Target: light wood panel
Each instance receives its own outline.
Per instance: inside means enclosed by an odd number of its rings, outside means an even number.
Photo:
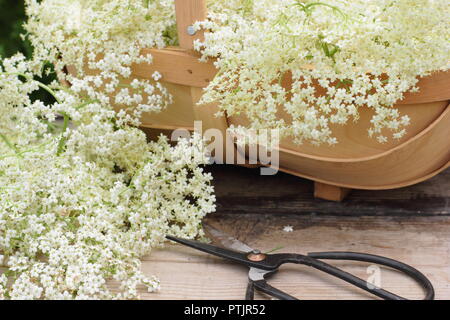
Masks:
[[[231,166],[217,166],[207,167],[215,178],[213,182],[218,200],[218,212],[208,216],[208,223],[262,250],[270,250],[284,245],[278,252],[293,252],[304,253],[313,251],[340,250],[360,251],[387,256],[412,265],[427,275],[435,286],[437,299],[450,299],[450,178],[450,170],[422,184],[403,189],[376,192],[359,190],[353,192],[345,204],[312,199],[312,182],[285,174],[261,177],[257,171]],[[144,299],[243,299],[246,287],[247,269],[214,257],[178,245],[156,250],[143,259],[143,270],[148,275],[157,275],[162,280],[162,290],[158,293],[147,293],[142,286],[139,291]],[[287,266],[270,282],[303,299],[368,299],[372,297],[338,280],[302,266]],[[386,270],[382,272],[382,284],[395,292],[411,298],[420,298],[422,293],[415,283]],[[367,278],[366,265],[331,262],[363,278]],[[294,231],[290,233],[281,231],[285,225],[291,225]],[[110,282],[111,286],[117,290],[117,283]],[[258,299],[267,298],[259,294]]]
[[[184,50],[171,48],[162,50],[154,49],[143,49],[142,54],[150,53],[153,57],[153,64],[148,64],[144,63],[133,66],[133,75],[140,78],[151,79],[152,74],[156,71],[160,72],[162,74],[162,78],[165,82],[195,87],[206,87],[214,77],[217,71],[211,62],[207,63],[199,61],[199,57],[191,54]]]
[[[446,111],[431,125],[419,134],[405,143],[377,156],[355,159],[339,159],[316,157],[280,148],[280,166],[283,171],[324,183],[350,188],[363,189],[388,189],[397,188],[420,182],[422,177],[428,179],[430,174],[436,174],[444,169],[449,165],[450,157],[450,107],[447,107]]]
[[[190,26],[197,21],[201,21],[205,20],[207,12],[206,4],[206,0],[176,0],[175,3],[178,34],[179,42],[181,47],[187,49],[193,49],[193,42],[196,38],[202,40],[203,34],[202,30],[193,35],[188,34],[187,30],[189,26]]]
[[[346,158],[318,156],[303,150],[301,145],[295,151],[282,144],[278,149],[280,153],[280,170],[298,176],[313,180],[321,183],[345,188],[366,189],[376,190],[398,188],[418,183],[435,175],[447,168],[450,164],[450,105],[426,128],[413,136],[405,142],[377,154],[367,155],[361,151],[359,157]],[[329,151],[326,147],[322,147],[325,153]],[[345,139],[342,148],[347,148]],[[356,144],[356,151],[360,150]],[[353,133],[358,136],[358,131]]]
[[[432,75],[428,77],[420,78],[417,85],[420,89],[420,91],[416,93],[409,92],[404,94],[404,99],[396,103],[399,104],[416,104],[425,103],[448,100],[450,96],[450,71],[442,72],[434,72]]]
[[[168,83],[163,83],[164,86],[171,92],[177,91],[177,94],[172,96],[173,98],[173,103],[166,108],[163,112],[155,113],[156,112],[144,113],[141,119],[143,126],[157,129],[172,130],[183,128],[189,130],[193,130],[193,124],[196,117],[193,111],[191,96],[191,87]]]
[[[332,185],[322,183],[315,181],[314,184],[314,197],[333,201],[343,201],[351,191],[351,189],[347,188],[343,188]]]
[[[379,155],[400,145],[415,137],[428,127],[441,116],[448,106],[448,101],[433,102],[435,103],[400,105],[397,106],[401,115],[408,115],[411,119],[411,124],[406,127],[407,133],[400,139],[391,139],[392,133],[387,130],[383,132],[389,138],[388,142],[382,144],[377,141],[375,137],[369,137],[367,129],[371,126],[370,122],[374,113],[370,108],[360,108],[360,118],[358,122],[354,122],[350,119],[346,125],[330,125],[333,135],[337,138],[338,144],[331,146],[325,144],[318,147],[307,142],[301,145],[295,144],[291,138],[283,139],[280,144],[282,148],[293,152],[297,152],[303,155],[307,155],[328,158],[356,160],[362,158]],[[236,117],[227,117],[230,124],[247,126],[249,123],[243,115]],[[279,116],[289,122],[289,116],[280,109]]]

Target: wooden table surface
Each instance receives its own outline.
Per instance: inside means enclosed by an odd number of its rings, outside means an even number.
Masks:
[[[312,198],[313,186],[312,182],[281,173],[275,176],[259,176],[259,169],[249,169],[231,166],[214,166],[209,169],[215,178],[215,186],[217,198],[217,212],[207,218],[208,223],[236,237],[252,246],[267,251],[283,245],[280,251],[304,253],[315,251],[357,251],[382,255],[400,260],[417,268],[430,278],[435,288],[437,299],[450,299],[450,169],[425,183],[403,189],[384,191],[354,191],[344,203],[336,203]],[[144,259],[143,267],[146,273],[157,275],[161,280],[163,289],[158,293],[142,293],[143,299],[242,299],[245,293],[248,269],[185,247],[174,245],[156,251]],[[373,297],[361,290],[348,285],[342,281],[303,266],[285,266],[280,273],[271,278],[271,283],[302,299],[367,299]],[[410,298],[421,298],[422,290],[412,281],[391,270],[381,269],[381,287]],[[369,277],[367,264],[348,262],[332,263],[364,279]],[[293,227],[293,232],[284,232],[283,228],[289,225]],[[259,294],[258,298],[268,299]]]

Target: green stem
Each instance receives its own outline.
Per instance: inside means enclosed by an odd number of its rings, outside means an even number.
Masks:
[[[69,94],[74,95],[76,94],[71,90],[68,88],[64,86],[61,86],[56,89],[62,91],[63,91]]]
[[[54,123],[48,121],[44,119],[41,119],[40,121],[45,124],[47,125],[49,131],[53,133],[57,128],[58,130],[59,126],[54,124]]]
[[[28,80],[37,82],[38,86],[53,96],[57,103],[61,104],[61,102],[56,95],[56,94],[53,89],[39,81],[38,81],[27,75],[22,73],[4,73],[2,74],[10,75],[14,75],[23,77]],[[68,128],[70,119],[69,115],[66,113],[62,113],[64,119],[61,137],[58,144],[57,153],[58,156],[63,152],[65,144],[67,140],[67,139],[64,135]],[[78,108],[81,108],[86,105],[90,103],[91,102],[85,104],[81,104]]]
[[[29,152],[43,151],[43,147],[49,144],[49,141],[42,143],[34,148],[32,148],[24,150],[21,151],[20,154],[21,155],[25,154]]]
[[[24,158],[23,157],[20,152],[9,140],[5,135],[1,134],[0,133],[0,137],[10,149],[12,149],[20,158]]]
[[[95,103],[100,103],[100,101],[96,99],[92,99],[80,104],[75,107],[76,110],[79,110],[85,107],[90,104]]]
[[[52,89],[46,85],[39,81],[34,79],[31,77],[25,74],[21,73],[2,73],[0,74],[9,75],[14,75],[23,77],[28,80],[36,82],[40,88],[44,89],[46,91],[59,103],[61,103],[61,101],[57,98],[56,94],[53,89]]]
[[[56,101],[60,104],[62,102],[57,98],[56,94],[51,88],[44,84],[40,82],[33,79],[32,80],[37,82],[39,87],[43,89],[53,96]]]
[[[20,151],[19,153],[14,156],[18,156],[22,158],[23,158],[23,155],[29,152],[42,151],[41,148],[49,143],[47,142],[38,146],[38,147],[25,150]],[[2,160],[12,156],[13,155],[5,156],[0,157],[0,160]]]
[[[311,9],[316,6],[322,6],[330,8],[335,12],[339,13],[345,20],[347,17],[348,16],[337,7],[326,3],[320,2],[314,2],[305,4],[300,1],[297,1],[297,5],[301,7],[301,11],[302,9],[307,15],[311,15],[312,11]]]

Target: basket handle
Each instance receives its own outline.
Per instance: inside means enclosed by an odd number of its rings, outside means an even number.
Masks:
[[[176,17],[177,23],[177,28],[179,40],[180,47],[187,50],[193,50],[193,41],[197,39],[203,40],[203,31],[199,31],[194,34],[189,30],[192,25],[197,21],[202,21],[206,19],[207,11],[206,0],[175,0]]]

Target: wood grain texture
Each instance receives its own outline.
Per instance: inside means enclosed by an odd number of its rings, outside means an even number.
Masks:
[[[323,200],[313,199],[314,182],[296,177],[281,172],[273,176],[260,176],[260,169],[251,169],[234,166],[221,166],[217,165],[207,167],[214,177],[214,186],[217,198],[218,212],[233,214],[249,214],[253,213],[281,215],[286,214],[302,215],[307,214],[349,216],[358,217],[362,215],[377,216],[381,215],[394,216],[425,216],[450,215],[450,168],[431,179],[416,185],[400,189],[371,191],[367,190],[353,190],[344,202],[339,203]]]
[[[282,140],[280,147],[280,167],[282,171],[322,183],[345,188],[360,189],[390,189],[402,187],[423,181],[443,170],[450,165],[450,108],[446,99],[450,97],[447,92],[449,86],[450,72],[434,74],[420,81],[421,90],[419,95],[405,99],[397,106],[402,114],[408,115],[411,119],[411,123],[405,136],[399,140],[390,139],[388,143],[378,144],[375,139],[368,137],[367,132],[373,112],[367,108],[361,110],[359,122],[345,126],[333,126],[333,135],[337,137],[339,144],[334,147],[326,146],[296,145],[289,139]],[[177,104],[169,107],[168,111],[143,120],[143,127],[169,129],[174,128],[173,123],[180,123],[185,128],[193,128],[187,122],[194,120],[202,120],[207,128],[216,128],[224,133],[228,125],[246,125],[247,121],[243,116],[214,118],[218,109],[216,105],[198,107],[194,104],[202,95],[202,86],[206,86],[213,77],[216,71],[210,63],[201,63],[190,52],[179,49],[156,50],[154,65],[143,65],[134,67],[134,76],[148,78],[154,70],[162,70],[163,80],[168,83],[183,84],[179,89],[175,87],[170,91],[175,97],[185,95],[185,83],[191,86],[191,101],[183,105]],[[193,109],[194,118],[182,116],[187,109]],[[247,156],[241,153],[241,158]]]
[[[162,49],[164,50],[152,49],[142,49],[141,54],[151,54],[153,57],[153,63],[151,64],[144,63],[132,66],[132,77],[151,79],[152,74],[157,70],[162,76],[162,80],[166,82],[188,86],[205,88],[213,78],[217,72],[217,70],[212,63],[199,62],[199,56],[191,54],[187,51],[174,48]],[[171,92],[176,95],[178,91],[174,90]]]
[[[427,103],[448,100],[450,96],[450,71],[441,72],[434,72],[432,75],[428,77],[420,78],[416,86],[420,88],[420,91],[416,93],[409,92],[404,94],[404,99],[396,103],[399,104],[414,104]]]
[[[199,54],[192,50],[192,43],[193,39],[202,37],[201,32],[193,36],[188,36],[187,43],[179,47],[170,47],[163,49],[154,49],[142,48],[142,54],[151,53],[154,58],[152,65],[144,63],[133,66],[133,71],[136,76],[150,79],[153,72],[157,70],[162,74],[164,79],[168,82],[199,87],[206,87],[218,72],[214,65],[214,60],[212,59],[207,62],[199,62]],[[421,90],[416,93],[406,92],[403,99],[396,102],[396,105],[403,105],[426,104],[449,100],[450,96],[450,71],[444,72],[437,72],[427,77],[420,78],[417,86]],[[68,65],[69,73],[75,73],[74,69]],[[186,28],[179,33],[186,33]],[[186,19],[192,21],[200,20],[192,18],[194,20]],[[320,87],[315,89],[320,91]],[[183,21],[187,18],[181,18]],[[186,25],[186,22],[181,23]]]
[[[229,126],[226,115],[218,116],[215,115],[220,111],[218,104],[214,103],[205,105],[197,105],[198,102],[203,94],[203,89],[192,87],[191,89],[192,103],[196,120],[201,121],[201,132],[206,140],[206,145],[212,149],[216,148],[216,154],[212,154],[217,163],[229,163],[235,160],[234,156],[238,154],[232,138],[227,135],[227,130]],[[221,136],[223,141],[216,145],[217,144],[213,142]]]
[[[427,128],[406,142],[387,151],[374,156],[351,159],[338,159],[312,156],[280,147],[280,167],[283,171],[324,183],[349,188],[374,190],[399,188],[417,183],[429,177],[432,172],[437,173],[446,168],[450,162],[450,105],[445,112]]]
[[[218,201],[218,213],[209,217],[208,222],[253,246],[268,251],[282,244],[284,252],[306,253],[311,251],[348,250],[384,255],[412,265],[427,275],[435,285],[437,299],[450,299],[450,185],[450,174],[448,170],[428,181],[413,187],[396,190],[374,192],[356,190],[344,204],[312,199],[312,182],[283,174],[261,177],[258,170],[222,166],[211,169],[216,179],[215,184]],[[240,299],[244,296],[247,279],[247,269],[190,249],[179,246],[170,246],[165,249],[157,250],[150,256],[144,259],[143,268],[145,273],[159,276],[163,285],[161,292],[153,294],[142,293],[145,299]],[[367,294],[336,279],[305,267],[287,266],[273,278],[271,283],[302,299],[353,299],[370,298]],[[191,58],[182,53],[163,74],[164,80],[182,84],[201,87],[207,85],[215,71],[204,65],[199,65]],[[203,20],[206,14],[205,0],[176,0],[178,30],[181,48],[192,50],[192,41],[203,34],[189,36],[186,31],[187,27],[197,20]],[[450,92],[448,84],[449,72],[436,78],[421,80],[421,94],[407,94],[401,104],[425,103],[448,100]],[[420,298],[422,293],[415,283],[401,277],[397,273],[382,269],[382,287],[410,298]],[[442,148],[433,154],[433,148],[439,148],[439,142],[448,143],[448,119],[446,119],[436,142],[436,136],[423,138],[418,144],[426,147],[427,159],[419,159],[424,163],[437,157],[448,161],[449,148]],[[344,262],[336,265],[363,278],[367,278],[366,265]],[[419,158],[415,151],[396,153],[401,165]],[[134,71],[144,78],[150,77],[151,68]],[[293,225],[294,231],[288,234],[282,230],[285,225]],[[189,78],[185,70],[195,71],[195,78]],[[373,168],[377,174],[383,161]],[[341,170],[343,165],[339,164],[334,169]],[[352,177],[345,170],[340,172]],[[295,166],[302,166],[294,160]],[[404,166],[405,171],[412,170]]]
[[[354,160],[376,156],[401,145],[410,140],[425,130],[439,118],[448,106],[449,102],[445,101],[436,103],[401,105],[397,106],[401,115],[407,115],[411,118],[411,123],[406,129],[406,134],[400,139],[391,139],[391,133],[387,130],[382,131],[390,139],[385,143],[380,143],[373,137],[369,137],[367,130],[371,125],[371,121],[374,114],[373,110],[366,108],[361,109],[359,121],[357,122],[350,121],[345,125],[332,124],[330,128],[338,141],[338,145],[330,146],[325,145],[318,147],[305,142],[303,145],[294,144],[291,139],[285,139],[281,142],[282,148],[292,151],[317,157]]]
[[[274,176],[259,176],[259,169],[248,169],[236,166],[214,165],[206,168],[214,177],[214,185],[218,202],[217,212],[208,216],[207,222],[254,247],[266,251],[283,246],[278,252],[292,252],[301,253],[332,250],[365,252],[385,256],[402,261],[415,267],[429,277],[435,287],[437,299],[450,299],[450,170],[416,186],[396,190],[382,191],[368,191],[356,190],[342,203],[312,199],[313,182],[281,173]],[[143,299],[243,299],[246,287],[248,269],[215,257],[178,245],[170,245],[165,248],[156,250],[142,260],[145,274],[159,276],[163,287],[159,293],[147,293],[143,287],[139,290]],[[371,299],[370,295],[339,280],[304,266],[289,266],[282,267],[280,273],[271,278],[270,283],[302,299]],[[384,288],[412,299],[422,298],[422,291],[415,283],[393,271],[381,269],[381,283]],[[367,264],[330,261],[335,265],[364,279],[368,277]],[[287,233],[282,230],[287,225],[292,226],[294,231]],[[117,283],[110,281],[111,288],[117,291]],[[257,299],[268,299],[258,294]]]
[[[188,26],[190,26],[197,21],[202,21],[206,19],[207,10],[206,7],[206,0],[176,0],[175,4],[177,25],[178,35],[180,46],[185,49],[193,49],[193,41],[196,39],[202,39],[203,32],[198,32],[194,35],[189,35],[187,31]]]
[[[280,143],[280,170],[301,177],[310,179],[329,190],[342,191],[338,188],[375,190],[400,188],[426,180],[444,170],[450,166],[450,71],[436,73],[420,79],[417,86],[421,90],[417,93],[408,93],[396,106],[402,114],[407,114],[411,119],[411,124],[408,129],[409,133],[398,141],[391,141],[383,145],[376,143],[374,139],[367,137],[367,132],[372,114],[370,109],[364,107],[360,113],[360,120],[357,124],[340,127],[333,127],[333,133],[340,143],[335,149],[329,146],[312,147],[307,145],[297,146],[288,139]],[[189,36],[187,29],[196,21],[206,19],[206,0],[177,0],[175,3],[178,33],[181,48],[170,48],[162,50],[146,50],[155,57],[152,65],[143,64],[133,66],[133,76],[149,79],[155,70],[161,71],[164,82],[172,84],[171,93],[176,97],[188,97],[188,103],[177,103],[165,112],[159,115],[143,119],[143,127],[170,130],[178,126],[192,130],[192,120],[202,120],[205,124],[206,129],[217,128],[224,134],[228,125],[246,125],[246,120],[243,116],[214,118],[218,105],[211,105],[199,108],[194,104],[202,95],[202,87],[207,86],[216,72],[212,61],[201,63],[197,60],[198,54],[193,51],[193,40],[203,38],[201,31]],[[292,78],[287,73],[282,85],[289,89],[292,85]],[[329,199],[335,198],[340,199],[341,195],[330,196],[318,189],[316,195]],[[292,121],[280,105],[280,116],[288,123]],[[242,159],[250,155],[244,152],[235,159]],[[68,73],[77,73],[68,66]],[[317,93],[324,90],[317,85]],[[187,87],[191,87],[189,96],[186,92]],[[223,150],[230,149],[225,144]],[[259,159],[250,159],[257,163]]]
[[[174,130],[182,128],[189,130],[193,130],[193,124],[195,120],[195,115],[192,108],[191,87],[170,83],[163,82],[163,85],[170,91],[176,90],[177,94],[173,96],[173,103],[168,106],[163,112],[156,112],[144,113],[142,116],[141,121],[144,126],[156,129],[169,130]]]
[[[326,200],[334,201],[338,201],[339,202],[344,200],[348,195],[351,191],[351,189],[339,187],[331,185],[325,184],[315,181],[314,184],[314,197]]]
[[[274,176],[259,176],[259,169],[249,169],[233,166],[216,165],[207,168],[215,177],[214,184],[218,201],[218,211],[207,218],[208,223],[264,251],[284,246],[280,251],[304,253],[315,251],[338,250],[350,250],[382,255],[413,265],[429,277],[435,287],[437,299],[450,299],[450,188],[450,169],[432,179],[412,187],[386,191],[368,191],[356,190],[342,203],[312,199],[313,182],[281,173]],[[142,290],[144,299],[243,299],[247,278],[247,269],[220,259],[177,245],[155,251],[144,260],[143,268],[146,273],[158,275],[162,282],[162,290],[158,293],[147,294]],[[302,299],[371,299],[371,296],[339,280],[302,266],[284,266],[282,271],[271,279],[271,283]],[[422,298],[422,291],[414,282],[386,269],[382,269],[382,286],[394,292],[412,299]],[[368,277],[366,264],[331,261],[336,265],[364,279]],[[281,230],[287,225],[293,226],[294,232],[288,233]],[[264,296],[257,295],[258,299],[268,299]]]
[[[450,80],[450,72],[436,73],[420,80],[421,92],[403,100],[401,105],[397,105],[401,113],[409,115],[413,122],[408,129],[409,133],[400,141],[392,141],[384,145],[377,144],[374,140],[367,137],[367,124],[364,120],[370,121],[370,110],[365,109],[361,110],[361,120],[358,124],[332,129],[341,144],[334,148],[328,146],[314,147],[306,145],[298,146],[287,140],[281,142],[280,149],[280,169],[285,172],[326,184],[345,188],[378,190],[399,188],[424,181],[450,166],[450,111],[448,91]],[[212,78],[215,71],[210,62],[203,64],[196,60],[196,56],[187,47],[183,49],[171,48],[155,52],[154,66],[142,65],[134,66],[134,76],[149,79],[154,68],[163,70],[163,82],[172,83],[171,92],[178,100],[188,97],[188,103],[177,103],[158,115],[151,115],[143,120],[143,127],[163,129],[174,129],[178,126],[192,130],[192,120],[202,120],[210,127],[219,124],[217,128],[223,132],[227,125],[245,124],[244,117],[232,117],[215,119],[213,109],[217,111],[217,106],[210,106],[195,110],[194,102],[202,95],[201,87],[207,85]],[[197,16],[188,12],[197,12],[199,7],[204,5],[203,1],[177,1],[181,24]],[[69,65],[68,73],[77,73]],[[191,7],[186,14],[181,14],[186,7]],[[190,97],[185,87],[192,87]],[[246,154],[241,154],[240,159]]]
[[[432,223],[429,218],[419,217],[358,217],[323,217],[311,215],[297,216],[251,215],[234,215],[218,214],[209,218],[209,223],[265,252],[282,245],[280,252],[297,252],[302,253],[332,250],[348,250],[382,255],[397,259],[412,265],[422,271],[434,284],[437,299],[450,299],[450,289],[448,285],[450,274],[448,263],[450,259],[450,218],[446,216],[434,217]],[[144,261],[143,270],[149,274],[155,274],[160,277],[163,287],[159,293],[142,295],[146,299],[242,299],[245,292],[248,269],[179,245],[156,251]],[[270,283],[302,299],[370,299],[372,296],[339,280],[304,266],[289,265],[282,268],[280,273],[271,278]],[[390,270],[381,268],[381,283],[382,287],[412,299],[420,299],[423,293],[416,283]],[[332,261],[331,263],[364,279],[368,279],[367,264],[361,263]],[[288,234],[282,230],[285,225],[293,226],[294,231]],[[268,297],[257,295],[260,300]]]
[[[342,154],[349,154],[344,150],[352,150],[354,157],[335,157],[325,156],[329,152],[334,152],[332,147],[322,146],[316,149],[323,151],[321,155],[312,154],[307,146],[297,146],[280,144],[279,150],[280,154],[280,170],[297,176],[309,179],[325,184],[354,189],[365,189],[370,190],[393,189],[419,183],[446,169],[450,164],[450,106],[447,101],[443,103],[447,106],[436,119],[430,123],[424,129],[398,145],[393,145],[387,150],[378,150],[378,153],[366,155],[365,151],[370,145],[370,141],[366,144],[360,142],[356,143],[347,137],[362,136],[361,128],[357,129],[350,135],[339,136],[340,145],[338,149],[343,150]],[[413,127],[422,125],[418,117]],[[425,113],[428,109],[422,109]],[[359,156],[355,155],[359,150]]]

